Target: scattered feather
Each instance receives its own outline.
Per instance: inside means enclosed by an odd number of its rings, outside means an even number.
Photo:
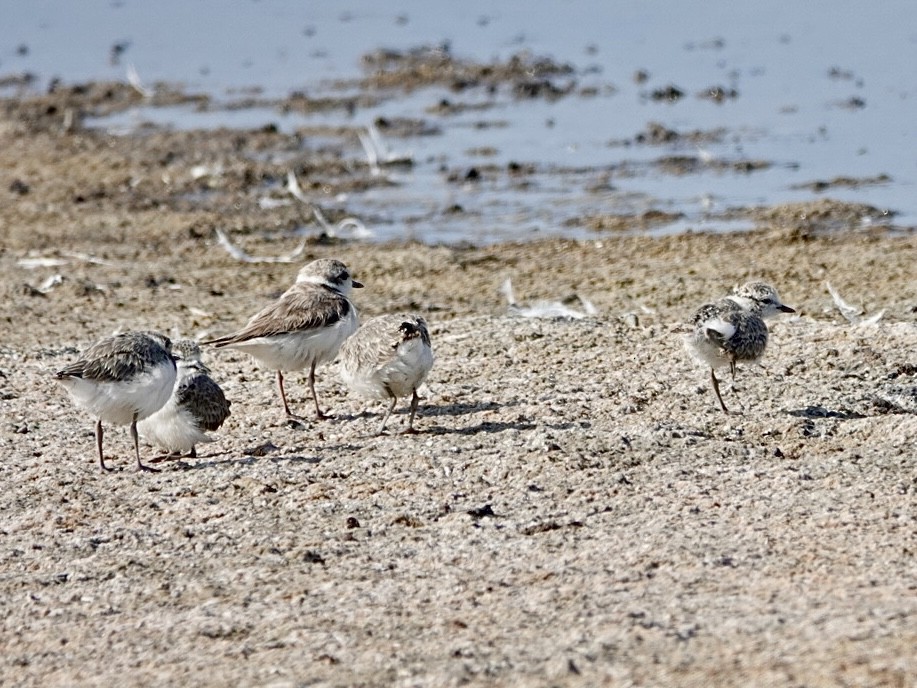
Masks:
[[[92,264],[101,265],[111,267],[116,267],[118,263],[95,257],[89,254],[77,252],[71,252],[62,252],[62,255],[71,258],[80,262],[84,262]]]
[[[317,205],[312,204],[303,192],[292,169],[287,176],[286,190],[297,199],[311,207],[314,218],[327,236],[342,238],[365,239],[375,236],[374,232],[366,227],[359,219],[352,217],[346,217],[335,225],[329,222]]]
[[[225,233],[219,229],[215,229],[218,242],[231,256],[241,262],[250,263],[290,263],[300,258],[305,249],[306,243],[305,238],[296,249],[290,253],[278,256],[252,256],[233,244]]]
[[[344,237],[349,235],[349,238],[358,239],[367,239],[375,237],[375,233],[364,225],[360,220],[352,217],[347,217],[338,222],[337,227],[338,235]]]
[[[511,278],[507,278],[501,286],[501,291],[506,299],[510,308],[515,307],[517,304],[515,297],[514,292],[512,285]]]
[[[313,206],[313,214],[316,220],[326,234],[331,237],[362,239],[372,238],[375,234],[366,227],[359,219],[352,217],[347,217],[341,220],[335,225],[330,223],[317,206]]]
[[[587,313],[573,309],[560,302],[556,302],[538,301],[529,306],[510,306],[510,311],[522,317],[541,319],[582,319],[587,317]]]
[[[330,224],[321,211],[318,207],[313,206],[313,215],[317,222],[321,225],[323,229],[326,233],[334,231],[334,227]]]
[[[372,175],[377,176],[381,174],[381,169],[378,164],[378,154],[373,144],[372,139],[362,131],[358,132],[358,137],[364,149],[368,162],[369,167]]]
[[[144,98],[149,98],[153,93],[143,85],[135,66],[131,63],[127,64],[126,74],[128,83]]]
[[[250,256],[233,244],[222,230],[216,229],[216,233],[219,244],[235,259],[245,262],[251,262]]]
[[[850,322],[855,323],[859,321],[859,317],[862,313],[862,309],[853,306],[844,300],[829,282],[826,282],[826,287],[836,306],[844,318]]]
[[[917,385],[888,385],[877,390],[872,396],[871,401],[879,410],[885,413],[906,413],[917,414]]]
[[[844,300],[830,282],[826,282],[826,287],[841,315],[852,324],[863,325],[876,325],[884,314],[884,309],[873,315],[864,319],[860,317],[864,313],[863,309],[852,305]]]
[[[225,170],[221,164],[210,165],[200,164],[192,167],[190,171],[191,178],[195,181],[205,177],[218,177],[222,175]]]
[[[87,254],[76,252],[62,252],[62,257],[36,257],[22,258],[17,260],[17,265],[26,269],[33,269],[47,267],[59,267],[67,265],[75,261],[107,266],[111,267],[117,265],[116,263]]]
[[[38,291],[43,294],[47,294],[56,287],[63,283],[65,279],[63,275],[59,274],[55,274],[45,279],[38,288]]]
[[[575,320],[582,319],[595,315],[598,311],[590,301],[577,294],[577,298],[582,305],[583,310],[576,310],[559,301],[537,301],[530,305],[522,305],[516,302],[511,280],[507,278],[501,287],[501,291],[507,300],[509,311],[514,314],[522,317],[542,319],[571,319]]]
[[[286,207],[291,205],[292,201],[285,199],[278,199],[266,196],[259,198],[258,203],[260,209],[267,210],[275,209],[281,207]]]
[[[69,264],[69,261],[61,258],[39,257],[34,258],[24,258],[17,260],[17,265],[28,270],[45,267],[58,267]]]
[[[306,204],[312,205],[303,192],[298,182],[298,180],[294,172],[290,170],[287,176],[286,190],[298,200]]]
[[[384,141],[376,125],[372,124],[367,127],[369,134],[376,149],[378,157],[384,165],[408,165],[413,163],[413,157],[411,153],[401,153],[392,151]]]
[[[372,124],[367,127],[367,132],[358,131],[358,137],[364,149],[372,175],[377,176],[382,173],[381,166],[409,165],[413,165],[413,156],[409,153],[401,153],[392,151],[383,139],[376,125]]]
[[[869,326],[876,325],[881,318],[883,317],[885,310],[883,309],[873,315],[869,317],[862,320],[859,324],[863,326]]]

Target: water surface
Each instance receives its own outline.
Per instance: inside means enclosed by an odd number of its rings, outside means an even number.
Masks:
[[[580,218],[603,214],[638,215],[650,210],[671,213],[674,220],[653,226],[652,231],[735,230],[747,226],[723,218],[730,208],[805,201],[826,196],[890,211],[888,223],[917,225],[917,158],[913,138],[917,92],[917,4],[896,0],[869,6],[853,2],[614,2],[444,2],[348,0],[313,4],[281,0],[236,3],[160,1],[12,2],[0,2],[0,75],[30,72],[37,77],[30,88],[43,90],[54,77],[69,83],[101,79],[124,81],[130,64],[146,84],[164,81],[213,96],[217,107],[204,113],[191,108],[140,108],[90,124],[128,136],[144,121],[177,128],[259,127],[272,122],[284,131],[321,123],[366,126],[378,118],[418,117],[438,126],[442,134],[389,140],[391,147],[411,152],[414,168],[392,172],[397,184],[336,199],[347,211],[364,218],[380,238],[413,237],[428,241],[488,241],[548,235],[589,236]],[[311,115],[283,114],[271,107],[226,111],[218,106],[254,93],[260,98],[283,98],[299,90],[312,96],[334,92],[340,81],[362,76],[361,56],[379,48],[404,49],[442,45],[458,58],[486,62],[504,60],[522,51],[574,66],[572,94],[558,99],[518,99],[507,90],[454,93],[436,86],[382,99],[378,106]],[[720,132],[700,143],[682,139],[662,146],[634,143],[651,121],[680,133]],[[534,167],[523,186],[506,174],[458,184],[454,174],[487,165],[502,171],[515,163]],[[487,109],[442,115],[432,109],[442,100],[487,103]],[[690,173],[674,173],[657,163],[670,156],[693,157],[702,163]],[[653,90],[674,86],[686,95],[674,102],[654,100]],[[736,95],[717,101],[700,95],[716,86]],[[364,151],[354,136],[345,154],[364,160]],[[825,185],[838,178],[850,178],[854,185]],[[633,78],[638,69],[648,76],[642,83]]]

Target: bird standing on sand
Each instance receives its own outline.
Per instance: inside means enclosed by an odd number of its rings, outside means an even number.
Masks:
[[[741,362],[756,362],[764,353],[768,340],[768,328],[764,320],[781,312],[794,313],[794,309],[782,303],[775,288],[763,282],[749,282],[737,288],[727,297],[701,307],[692,318],[693,330],[686,340],[687,349],[694,358],[710,366],[713,387],[723,412],[729,413],[723,401],[714,369],[728,365],[734,381],[736,365]]]
[[[398,398],[412,394],[408,423],[404,433],[414,432],[413,423],[419,401],[417,391],[432,367],[434,360],[427,323],[422,317],[410,314],[381,315],[368,321],[341,347],[340,360],[340,370],[342,378],[347,386],[357,393],[370,398],[391,400],[376,434],[382,434]]]
[[[299,270],[295,283],[274,302],[253,316],[243,328],[236,333],[203,343],[237,349],[251,355],[265,368],[277,371],[278,389],[287,419],[302,421],[301,417],[291,413],[284,390],[283,373],[309,368],[309,386],[314,403],[317,419],[328,417],[320,409],[315,388],[315,370],[318,365],[334,359],[344,341],[358,329],[358,313],[348,298],[352,288],[362,288],[362,284],[352,279],[350,272],[342,262],[332,259],[319,259],[306,265]]]
[[[101,340],[87,349],[79,360],[56,373],[53,378],[64,386],[76,404],[97,416],[96,437],[100,465],[103,470],[110,470],[105,464],[103,450],[103,420],[118,425],[130,425],[130,433],[133,440],[138,469],[146,471],[157,471],[140,461],[137,422],[151,416],[167,402],[172,392],[176,376],[176,367],[169,338],[154,332],[127,332]]]
[[[193,340],[178,340],[173,346],[177,367],[177,375],[171,397],[160,410],[138,423],[139,434],[148,442],[161,447],[173,457],[185,453],[192,458],[196,457],[195,444],[214,441],[206,432],[218,430],[230,414],[230,404],[219,385],[210,377],[210,369],[202,362],[200,346]]]

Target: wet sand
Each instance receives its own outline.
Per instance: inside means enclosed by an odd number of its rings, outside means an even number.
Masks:
[[[909,685],[917,682],[917,575],[914,563],[917,378],[917,236],[860,228],[861,209],[828,202],[762,210],[759,230],[745,234],[660,237],[611,231],[587,241],[549,240],[482,248],[343,242],[316,235],[292,264],[240,263],[216,243],[218,227],[250,255],[281,255],[297,248],[304,210],[295,205],[266,214],[257,207],[245,175],[280,174],[237,161],[234,150],[265,145],[274,132],[155,133],[126,140],[60,126],[66,106],[58,101],[55,121],[21,116],[23,103],[0,119],[3,341],[0,346],[2,577],[4,655],[0,683],[35,686],[176,683],[216,685]],[[113,475],[97,470],[92,419],[75,409],[49,376],[93,341],[120,328],[152,328],[177,337],[227,333],[289,285],[302,261],[331,256],[344,260],[367,287],[354,295],[362,317],[409,308],[429,318],[436,358],[412,436],[372,436],[383,408],[346,395],[331,366],[319,371],[318,391],[335,418],[299,430],[283,424],[271,375],[240,354],[207,351],[208,362],[233,403],[231,418],[197,459],[163,463],[161,474],[136,473],[126,428],[105,435]],[[704,370],[689,361],[680,342],[693,308],[749,278],[769,279],[799,314],[774,321],[764,365],[740,369],[735,387],[724,394],[734,414],[721,414]],[[580,320],[531,320],[510,312],[499,288],[509,277],[520,302],[589,300],[597,313]],[[225,165],[214,196],[188,197],[209,189],[186,170],[203,161]],[[877,323],[849,322],[828,294],[828,282],[866,318],[884,310]],[[291,403],[308,409],[304,376],[289,376]],[[394,431],[406,420],[403,404],[390,423]],[[56,259],[58,264],[30,267],[21,260]],[[314,169],[316,184],[334,171]]]

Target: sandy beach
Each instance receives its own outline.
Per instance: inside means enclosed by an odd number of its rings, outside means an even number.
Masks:
[[[0,478],[2,685],[257,685],[261,686],[700,685],[908,686],[917,683],[917,456],[917,235],[862,227],[863,208],[831,202],[754,210],[759,229],[743,234],[652,237],[635,228],[580,241],[556,239],[482,247],[344,242],[316,233],[289,263],[240,263],[218,244],[217,228],[251,256],[279,256],[296,250],[302,237],[283,233],[304,220],[301,207],[260,211],[244,180],[278,171],[235,154],[277,138],[276,132],[158,133],[127,139],[60,127],[68,96],[58,94],[53,118],[42,99],[9,105],[0,121],[2,341],[0,345]],[[156,329],[178,338],[229,333],[288,286],[302,263],[318,257],[339,257],[366,286],[353,296],[362,317],[409,309],[428,318],[436,357],[412,435],[372,436],[384,406],[347,395],[332,365],[319,369],[318,390],[334,418],[299,430],[283,423],[272,376],[239,353],[207,350],[205,357],[232,403],[232,416],[197,458],[160,463],[160,474],[137,473],[126,428],[110,428],[105,438],[112,475],[98,471],[91,418],[74,407],[50,376],[95,340],[121,329]],[[740,368],[734,388],[724,385],[730,416],[720,412],[705,370],[689,360],[681,343],[693,309],[753,277],[771,281],[798,314],[775,320],[763,365]],[[226,170],[214,202],[190,203],[186,193],[201,186],[184,171],[204,152]],[[530,319],[509,308],[501,287],[510,278],[520,306],[560,301],[583,318]],[[288,376],[292,404],[307,407],[305,375]],[[855,308],[844,317],[827,285]],[[403,402],[390,422],[393,432],[406,420]]]

